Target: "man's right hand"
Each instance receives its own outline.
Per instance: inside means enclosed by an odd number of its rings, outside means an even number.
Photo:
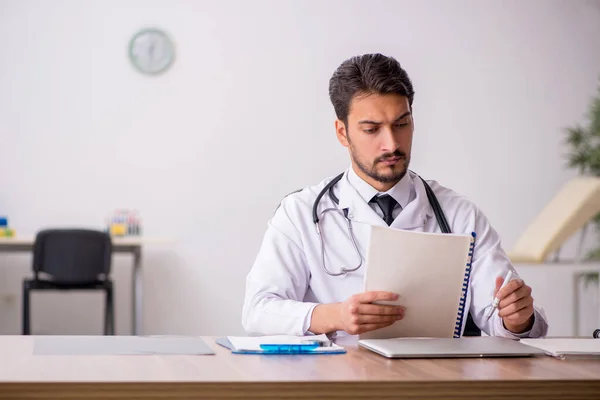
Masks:
[[[388,326],[403,318],[404,314],[404,308],[400,306],[388,305],[372,304],[373,302],[382,301],[394,301],[398,299],[398,295],[390,292],[372,291],[354,295],[340,304],[340,329],[352,335],[360,334]]]
[[[311,321],[310,331],[316,334],[325,333],[338,330],[342,330],[352,335],[360,334],[388,326],[403,318],[404,314],[404,308],[400,306],[390,305],[372,304],[373,302],[384,301],[394,301],[398,299],[398,295],[393,293],[387,292],[373,291],[357,294],[352,296],[342,303],[328,304],[323,304],[319,305],[314,309]]]

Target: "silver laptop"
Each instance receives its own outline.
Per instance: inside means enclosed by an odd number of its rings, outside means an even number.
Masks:
[[[487,337],[442,338],[408,338],[386,339],[364,339],[358,341],[358,345],[388,358],[459,358],[482,357],[518,357],[541,356],[546,354],[541,350],[524,344],[516,340],[494,337]]]

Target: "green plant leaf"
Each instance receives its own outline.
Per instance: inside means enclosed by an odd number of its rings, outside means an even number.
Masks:
[[[596,98],[591,102],[590,109],[587,116],[590,122],[589,129],[589,135],[596,137],[600,137],[600,84],[598,90],[598,94]]]
[[[600,279],[600,274],[597,272],[588,272],[590,273],[586,273],[582,276],[584,283],[584,288],[586,288],[587,289],[589,285],[593,284],[594,286],[598,286]]]
[[[566,135],[566,143],[570,148],[568,155],[568,165],[572,168],[577,168],[580,174],[585,174],[590,173],[596,176],[600,176],[600,80],[599,82],[597,96],[591,101],[588,111],[586,115],[588,124],[584,126],[580,124],[565,129]],[[600,247],[589,252],[586,256],[586,260],[600,260]],[[594,282],[597,286],[600,279],[598,272],[585,277],[586,283]],[[593,220],[596,229],[600,234],[600,212]]]
[[[589,252],[586,256],[586,260],[600,260],[600,247]]]
[[[566,128],[567,134],[567,143],[571,145],[575,149],[579,148],[584,141],[586,134],[583,128],[579,125],[571,128]]]
[[[574,152],[569,155],[569,166],[574,168],[577,167],[580,169],[580,173],[584,173],[588,170],[590,162],[591,156],[589,149],[585,148],[577,150],[579,151]]]

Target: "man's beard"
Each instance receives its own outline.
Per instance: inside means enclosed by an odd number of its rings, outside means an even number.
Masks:
[[[357,157],[354,147],[350,144],[351,156],[354,162],[359,168],[364,173],[371,178],[382,183],[391,183],[400,181],[406,174],[410,160],[403,151],[397,150],[392,153],[386,153],[380,156],[375,159],[372,166],[369,166]],[[383,174],[376,168],[379,163],[388,159],[397,157],[401,158],[399,159],[397,164],[385,168],[386,171],[389,170],[390,174]],[[399,170],[394,170],[400,165],[404,166]]]

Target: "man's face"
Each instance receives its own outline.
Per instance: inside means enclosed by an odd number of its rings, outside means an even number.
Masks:
[[[378,190],[386,191],[405,176],[410,162],[413,131],[413,121],[407,97],[394,94],[355,95],[351,103],[346,126],[341,120],[336,120],[336,131],[339,142],[349,149],[354,170],[362,178]]]

